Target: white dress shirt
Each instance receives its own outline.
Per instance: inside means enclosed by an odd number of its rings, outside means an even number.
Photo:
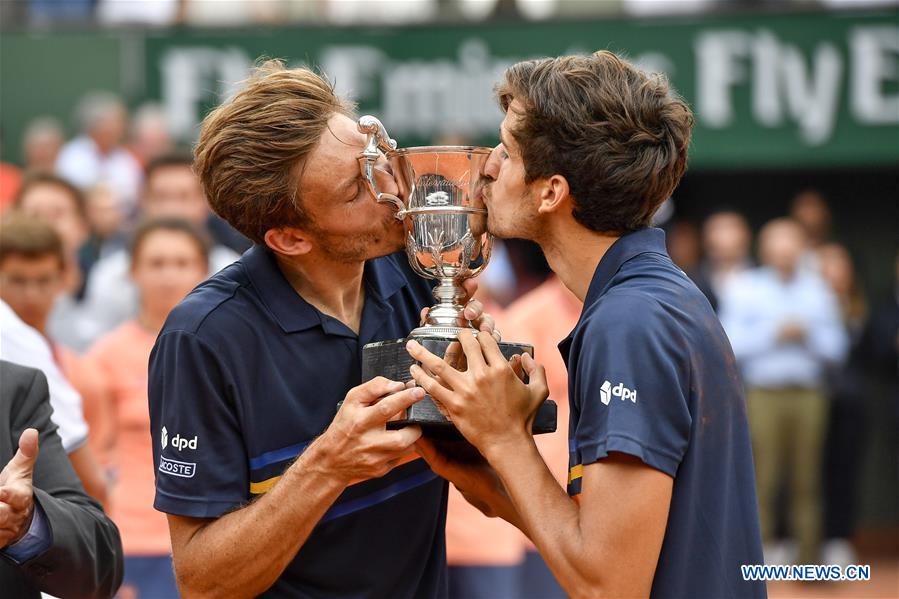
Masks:
[[[88,433],[88,427],[83,416],[81,397],[63,375],[53,358],[51,348],[46,340],[38,331],[24,323],[4,301],[0,300],[0,359],[41,370],[47,378],[50,396],[50,402],[53,410],[52,419],[58,428],[58,434],[67,453],[71,453],[85,443]]]
[[[734,278],[720,299],[719,313],[747,385],[751,387],[774,388],[792,387],[819,388],[824,383],[825,368],[844,359],[848,350],[848,341],[835,295],[820,276],[800,267],[791,279],[785,281],[771,268],[763,267],[747,271]],[[798,323],[806,332],[802,341],[784,341],[779,338],[781,328],[788,323]]]
[[[66,144],[61,150],[55,165],[57,173],[79,187],[85,189],[102,182],[112,187],[123,200],[127,213],[135,208],[143,176],[143,172],[141,166],[131,153],[120,147],[113,150],[108,154],[101,154],[95,142],[89,136],[79,136]]]

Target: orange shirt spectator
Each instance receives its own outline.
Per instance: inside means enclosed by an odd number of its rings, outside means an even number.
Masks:
[[[535,437],[538,448],[548,467],[562,487],[566,488],[569,462],[568,441],[569,410],[568,393],[568,373],[557,346],[559,342],[566,338],[578,321],[583,304],[553,275],[543,283],[511,304],[508,308],[500,324],[505,338],[523,341],[533,344],[536,359],[545,367],[550,396],[558,406],[556,432]],[[534,546],[525,536],[521,535],[525,559],[521,569],[521,588],[523,597],[559,598],[565,595]]]
[[[113,443],[114,425],[108,408],[109,402],[106,396],[108,391],[104,374],[97,363],[60,344],[51,341],[54,357],[62,373],[82,397],[82,409],[89,428],[88,443],[99,463],[105,468],[109,467],[111,458],[110,451]]]
[[[567,389],[567,370],[556,345],[573,330],[581,312],[582,303],[554,276],[513,303],[504,311],[498,306],[485,301],[485,312],[493,315],[504,340],[533,344],[536,359],[545,366],[551,398],[558,404],[557,432],[536,436],[537,445],[551,471],[563,487],[567,484],[568,462],[568,448],[567,435],[569,412]],[[526,552],[535,552],[534,547],[520,531],[500,518],[488,518],[468,503],[451,484],[450,489],[446,533],[448,564],[452,566],[516,566],[524,562]],[[547,572],[536,574],[522,573],[521,584],[535,582],[540,585],[539,589],[512,589],[512,597],[528,591],[534,597],[534,591],[547,588],[550,596],[557,596],[556,589],[547,585],[543,578],[552,578],[545,566],[528,564],[528,568],[538,567]],[[456,587],[457,592],[482,590]],[[453,571],[451,567],[451,593],[453,597]]]
[[[117,474],[111,493],[110,515],[120,528],[125,558],[124,580],[119,594],[123,597],[178,597],[178,591],[173,572],[167,517],[154,509],[155,489],[148,393],[148,361],[158,334],[172,308],[206,277],[209,264],[208,244],[202,232],[186,220],[174,218],[158,218],[142,222],[134,232],[130,273],[140,297],[138,315],[98,340],[88,355],[103,371],[108,391],[108,409],[113,425],[111,460]]]
[[[0,214],[2,214],[5,210],[11,206],[21,185],[22,177],[20,169],[12,164],[4,163],[0,163]]]
[[[156,333],[145,329],[137,321],[128,321],[98,341],[88,355],[102,369],[109,392],[111,415],[115,423],[113,462],[117,474],[110,496],[110,516],[120,529],[125,555],[166,555],[171,551],[166,515],[153,509],[155,490],[147,390],[148,366],[149,357],[156,339]]]
[[[512,303],[498,322],[504,338],[533,344],[535,351],[535,359],[545,367],[550,397],[558,405],[557,428],[555,433],[536,436],[537,446],[550,470],[563,487],[567,486],[568,462],[569,458],[567,437],[569,416],[568,389],[568,373],[557,345],[566,338],[578,321],[583,305],[561,282],[556,276],[552,276],[539,286]]]
[[[515,566],[521,563],[524,555],[520,532],[513,526],[500,518],[488,518],[466,501],[454,486],[450,485],[446,530],[447,561],[450,566]],[[479,296],[485,304],[484,311],[492,315],[497,322],[501,322],[502,307]]]

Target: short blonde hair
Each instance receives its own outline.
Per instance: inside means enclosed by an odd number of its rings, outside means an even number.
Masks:
[[[283,226],[301,226],[309,220],[303,210],[297,188],[304,158],[316,147],[329,119],[336,113],[351,115],[353,106],[336,95],[332,85],[322,76],[307,68],[287,69],[280,60],[269,60],[260,64],[231,101],[222,104],[207,115],[202,124],[199,140],[195,148],[195,170],[200,178],[212,209],[236,229],[255,242],[263,243],[266,230]]]

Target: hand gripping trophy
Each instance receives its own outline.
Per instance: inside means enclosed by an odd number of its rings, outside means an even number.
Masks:
[[[395,380],[406,381],[410,379],[409,368],[414,362],[405,349],[406,339],[413,338],[436,355],[447,355],[447,350],[456,340],[459,332],[466,329],[478,333],[464,316],[461,301],[466,295],[460,282],[481,273],[489,260],[493,237],[486,229],[487,213],[483,198],[484,184],[483,167],[492,150],[482,147],[456,146],[415,147],[398,149],[381,122],[373,116],[362,116],[358,123],[359,130],[368,136],[366,145],[359,157],[360,168],[370,191],[379,202],[389,202],[397,208],[396,217],[404,222],[407,254],[412,268],[423,277],[439,281],[433,292],[438,303],[429,309],[426,323],[410,332],[408,338],[367,344],[363,349],[362,379],[366,381],[380,375]],[[458,437],[459,433],[430,397],[426,397],[408,409],[405,418],[387,423],[391,429],[413,424],[420,425],[427,436],[449,438]],[[397,196],[381,192],[375,178],[374,169],[382,151],[392,168],[398,188]],[[533,427],[533,433],[553,432],[556,427],[556,404],[548,399],[539,408]],[[506,358],[527,352],[533,355],[533,346],[500,341],[499,347]]]

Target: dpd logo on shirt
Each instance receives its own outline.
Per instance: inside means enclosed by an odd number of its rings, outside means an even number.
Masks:
[[[176,434],[171,440],[171,444],[173,448],[180,451],[186,449],[196,450],[198,446],[198,436],[195,435],[192,439],[182,438],[180,434]],[[165,426],[163,426],[161,432],[161,448],[164,449],[169,445],[169,437],[168,432]]]
[[[176,434],[171,441],[173,448],[180,450],[186,449],[197,450],[198,438],[196,435],[191,439],[183,438],[178,434]]]
[[[637,393],[636,389],[631,390],[631,389],[624,387],[623,383],[619,383],[613,387],[607,379],[601,386],[600,390],[601,400],[604,405],[608,405],[610,402],[612,397],[618,397],[623,401],[630,399],[634,403],[636,403],[637,397]]]

